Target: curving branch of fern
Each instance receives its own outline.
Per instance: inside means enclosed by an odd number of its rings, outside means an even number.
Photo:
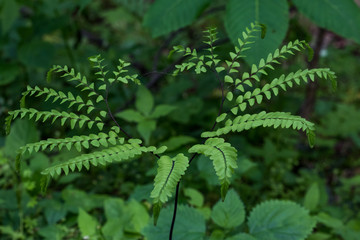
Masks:
[[[150,197],[154,199],[153,214],[154,212],[154,224],[156,225],[157,220],[159,216],[162,205],[168,201],[168,198],[172,196],[178,183],[180,180],[182,175],[184,175],[186,170],[189,165],[188,158],[182,154],[178,154],[173,158],[166,156],[162,156],[158,161],[158,167],[157,174],[154,181],[154,188],[152,192]]]
[[[189,153],[197,153],[202,154],[208,157],[213,161],[213,165],[216,173],[220,181],[221,185],[221,196],[224,201],[229,185],[233,170],[238,167],[236,162],[237,158],[237,150],[228,143],[222,138],[208,138],[204,144],[198,144],[193,146],[189,149]]]
[[[128,84],[130,82],[141,84],[136,75],[129,75],[126,68],[131,64],[119,59],[119,64],[111,79],[107,77],[108,73],[102,63],[104,61],[100,55],[88,58],[95,71],[96,81],[90,81],[72,68],[58,66],[54,66],[47,74],[47,80],[49,81],[53,72],[60,73],[69,81],[78,83],[75,87],[86,92],[85,98],[79,95],[75,95],[70,92],[64,92],[49,88],[32,87],[28,86],[21,99],[20,104],[21,108],[17,110],[11,111],[6,119],[6,133],[10,132],[11,124],[12,120],[18,118],[25,118],[32,119],[36,122],[48,122],[53,125],[58,120],[62,126],[68,125],[72,129],[80,129],[85,126],[90,129],[96,132],[88,135],[75,136],[58,139],[50,138],[33,143],[20,147],[16,160],[17,169],[20,165],[20,161],[23,155],[30,154],[41,151],[61,151],[65,149],[70,150],[74,147],[81,155],[63,162],[56,163],[42,172],[43,175],[53,177],[62,173],[68,174],[70,171],[81,170],[84,168],[89,169],[91,165],[95,166],[102,165],[106,165],[115,162],[121,162],[135,158],[140,156],[144,153],[149,152],[157,156],[165,151],[166,147],[157,148],[153,146],[146,147],[142,145],[142,141],[138,139],[133,139],[121,128],[119,124],[115,121],[116,126],[111,127],[110,131],[104,133],[105,123],[105,118],[108,116],[112,117],[112,113],[108,103],[108,94],[109,88],[114,83]],[[68,103],[69,111],[60,111],[53,109],[49,111],[44,111],[26,107],[26,98],[31,97],[45,97],[44,101],[52,100],[52,103],[57,103],[61,104]],[[125,138],[120,136],[122,131],[129,139],[125,143]],[[107,107],[106,111],[101,108],[101,103],[105,103]],[[90,150],[90,153],[83,153],[84,148]],[[83,114],[75,113],[86,110]],[[101,148],[101,150],[94,150],[94,148]],[[98,131],[94,130],[95,125]]]
[[[223,97],[218,115],[211,130],[204,132],[201,136],[206,139],[205,143],[196,145],[189,149],[189,153],[195,153],[190,159],[190,163],[198,153],[209,157],[213,162],[214,168],[221,183],[221,195],[224,200],[229,185],[232,170],[237,167],[236,162],[236,149],[219,136],[224,136],[230,133],[236,133],[259,127],[288,128],[292,127],[295,130],[301,130],[306,132],[310,147],[314,147],[315,137],[315,129],[314,124],[301,117],[282,112],[273,112],[267,113],[264,111],[257,114],[241,114],[250,107],[254,107],[255,103],[260,104],[264,101],[264,95],[269,101],[273,96],[277,96],[280,90],[286,91],[291,88],[296,84],[306,83],[310,80],[315,82],[315,77],[331,80],[333,89],[336,89],[336,77],[334,72],[327,68],[308,69],[300,70],[288,74],[284,74],[267,82],[267,80],[262,80],[263,76],[268,74],[268,70],[275,70],[274,65],[279,65],[281,59],[287,59],[289,56],[301,51],[308,49],[309,53],[309,61],[311,61],[313,52],[309,45],[304,41],[297,40],[289,43],[269,54],[265,59],[261,59],[258,64],[253,64],[250,71],[240,74],[240,68],[241,64],[238,60],[246,55],[242,53],[251,47],[251,39],[261,32],[262,38],[264,33],[264,27],[260,24],[254,23],[242,33],[242,37],[238,41],[238,46],[235,46],[234,52],[229,52],[230,60],[220,60],[211,47],[211,41],[206,41],[209,45],[208,53],[200,54],[193,50],[179,46],[174,47],[174,52],[182,53],[185,56],[192,56],[188,61],[176,66],[175,74],[192,69],[193,67],[197,74],[207,71],[208,68],[214,71],[217,78],[221,74],[224,80],[220,82],[220,87],[222,92],[227,91],[225,100]],[[209,39],[215,39],[216,32],[211,29],[205,32]],[[170,240],[172,236],[172,232],[176,214],[176,207],[170,233]],[[223,101],[227,101],[229,109],[223,111]],[[216,62],[206,62],[205,59],[216,59]],[[219,122],[223,126],[217,126]],[[178,190],[175,196],[178,197]]]

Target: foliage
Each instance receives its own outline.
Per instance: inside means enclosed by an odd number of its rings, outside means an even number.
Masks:
[[[172,2],[140,0],[80,1],[63,0],[49,1],[0,0],[0,122],[12,126],[8,137],[0,131],[0,234],[2,239],[168,239],[174,212],[174,204],[178,205],[172,239],[243,239],[282,238],[284,226],[291,228],[293,239],[322,239],[355,240],[359,237],[360,208],[358,168],[360,148],[358,118],[359,84],[356,80],[360,58],[357,44],[359,1],[278,1],[274,3],[230,1],[192,1]],[[300,108],[305,96],[315,85],[314,112],[304,117]],[[334,89],[336,84],[333,71],[339,80],[338,93],[330,94],[330,88],[314,79],[321,78],[330,80]],[[307,49],[308,53],[308,61],[297,53]],[[177,45],[167,59],[170,45]],[[207,28],[204,42],[201,32]],[[307,135],[311,150],[304,141]],[[41,187],[49,188],[41,195]],[[157,226],[152,224],[158,215]],[[176,166],[174,173],[169,166]],[[307,42],[314,48],[313,53]],[[299,216],[306,221],[298,221]],[[254,21],[261,23],[250,25]]]

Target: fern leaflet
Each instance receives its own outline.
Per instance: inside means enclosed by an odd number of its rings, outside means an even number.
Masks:
[[[141,155],[142,153],[156,151],[155,147],[148,147],[140,146],[142,140],[136,139],[130,139],[127,144],[119,145],[99,151],[94,152],[87,154],[83,154],[77,157],[71,159],[65,162],[58,163],[51,167],[45,169],[41,174],[47,175],[51,175],[52,177],[56,175],[60,175],[62,171],[67,175],[71,171],[75,171],[76,167],[79,172],[84,166],[88,171],[91,163],[94,166],[102,165],[106,165],[110,163],[117,162],[121,162],[127,160],[132,159]]]
[[[154,223],[155,225],[160,212],[161,205],[167,202],[169,197],[171,197],[175,191],[176,186],[179,181],[189,165],[187,157],[182,154],[178,154],[173,158],[166,156],[162,156],[158,161],[158,168],[154,183],[154,188],[152,192],[150,197],[154,199],[154,209],[153,207],[154,215]]]
[[[213,166],[222,186],[221,187],[221,196],[224,201],[229,185],[233,170],[237,167],[237,150],[228,143],[222,138],[210,138],[206,140],[205,144],[199,144],[195,145],[189,149],[189,153],[199,153],[204,155],[210,158],[213,162]]]
[[[233,121],[229,120],[226,122],[224,127],[220,128],[215,131],[211,132],[206,132],[202,133],[202,137],[206,138],[224,135],[230,132],[240,132],[254,128],[262,126],[263,127],[274,127],[275,129],[279,127],[284,128],[289,128],[291,127],[296,130],[301,130],[307,132],[308,136],[312,136],[315,129],[314,124],[299,116],[295,116],[285,112],[273,112],[267,113],[263,111],[257,114],[246,114],[242,116],[237,116]],[[313,146],[311,139],[309,139],[310,146]]]

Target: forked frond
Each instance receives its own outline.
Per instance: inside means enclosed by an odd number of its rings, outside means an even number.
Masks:
[[[197,153],[202,154],[208,157],[213,161],[213,165],[216,173],[220,181],[221,185],[221,196],[224,201],[229,186],[231,177],[234,169],[237,168],[237,150],[228,143],[222,138],[208,138],[204,144],[199,144],[195,145],[189,149],[189,153]]]
[[[172,196],[175,191],[177,183],[180,181],[181,177],[185,172],[189,165],[187,157],[182,154],[178,154],[173,158],[166,156],[162,156],[158,161],[158,167],[156,176],[154,182],[154,188],[152,192],[150,197],[154,199],[154,207],[153,209],[154,213],[154,223],[155,225],[160,212],[161,206],[168,201],[168,198]]]

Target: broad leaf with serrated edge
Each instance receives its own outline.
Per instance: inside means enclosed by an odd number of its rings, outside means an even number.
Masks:
[[[272,201],[267,201],[260,204],[255,207],[250,214],[248,221],[249,230],[250,234],[254,235],[258,240],[267,240],[271,239],[282,240],[305,240],[306,238],[312,231],[315,226],[316,222],[309,214],[307,210],[294,202],[281,200],[270,200]]]

